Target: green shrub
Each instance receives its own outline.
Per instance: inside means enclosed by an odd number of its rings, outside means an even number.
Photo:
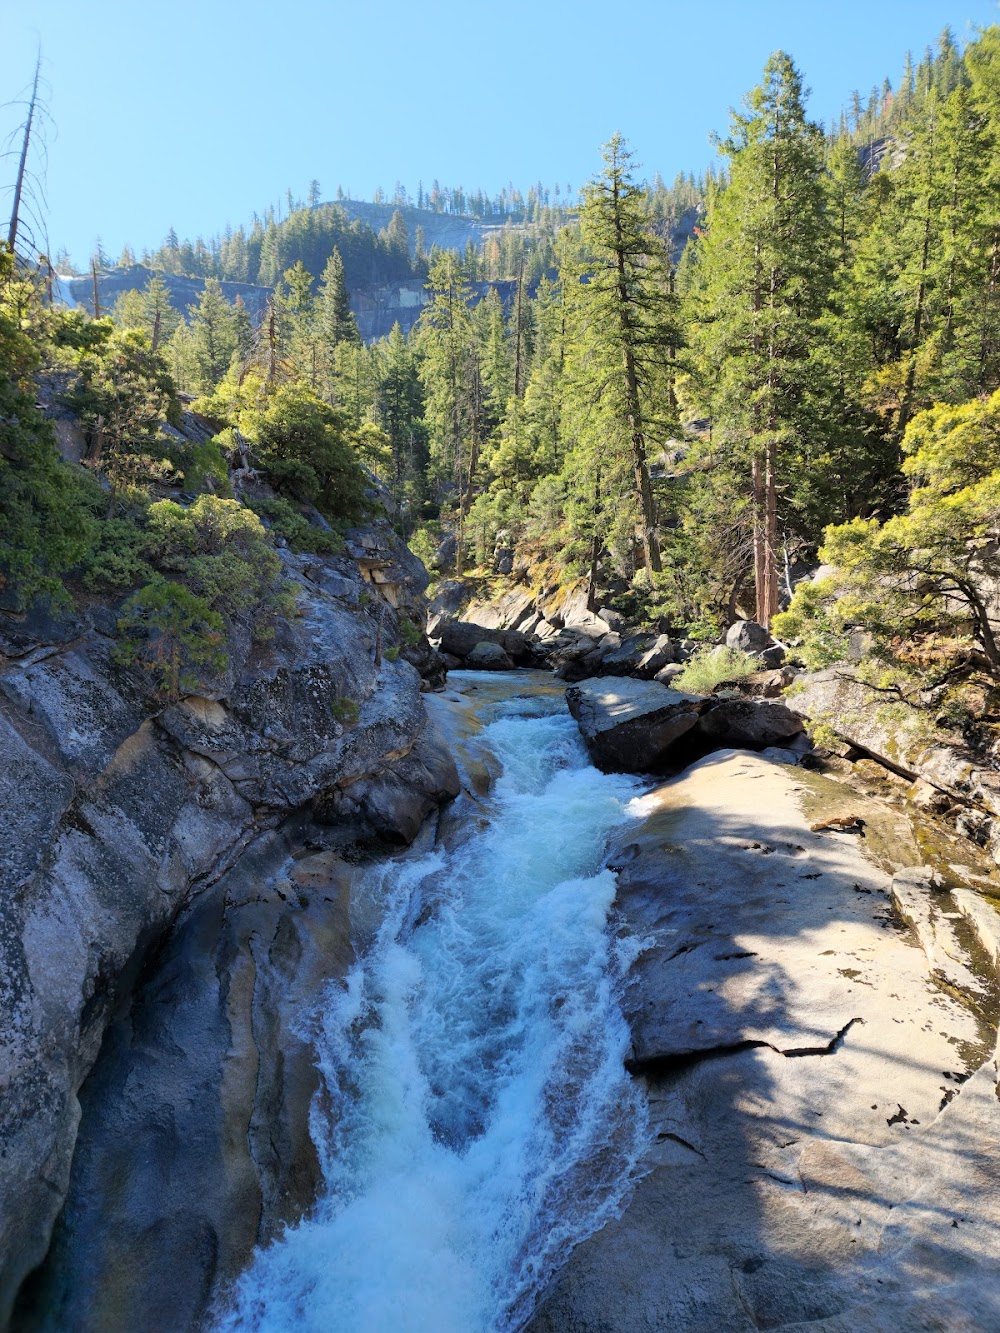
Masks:
[[[338,553],[344,550],[344,540],[341,533],[324,529],[306,519],[288,500],[280,497],[256,499],[249,502],[249,506],[257,515],[266,520],[271,531],[283,538],[293,550],[317,553]]]
[[[205,675],[214,676],[225,670],[228,660],[225,645],[225,626],[222,616],[210,607],[207,600],[183,585],[158,576],[126,601],[118,623],[120,639],[114,655],[119,662],[129,665],[137,664],[151,676],[158,692],[169,701],[200,688]]]
[[[430,569],[438,548],[441,542],[441,524],[435,521],[420,526],[415,529],[408,540],[408,547],[411,553],[424,564],[426,568]]]
[[[253,443],[254,454],[276,485],[302,500],[313,503],[330,519],[355,519],[364,511],[365,477],[352,446],[346,420],[343,413],[323,402],[309,390],[299,385],[283,385],[273,392],[263,406],[251,408],[241,413],[238,425]]]
[[[421,629],[405,616],[401,616],[399,623],[399,634],[401,642],[407,646],[414,647],[420,644],[423,636]]]
[[[331,712],[335,719],[346,725],[353,725],[358,721],[360,710],[358,703],[354,700],[346,697],[335,699],[331,705]]]
[[[718,684],[741,679],[759,670],[759,663],[739,649],[724,646],[713,648],[703,648],[696,651],[685,665],[684,670],[671,681],[671,687],[685,692],[708,695]]]
[[[256,514],[237,502],[205,494],[187,509],[169,500],[150,505],[148,521],[150,554],[160,568],[175,573],[215,611],[248,616],[256,639],[268,638],[272,632],[275,615],[293,611],[294,599],[290,585],[281,576],[281,562]]]

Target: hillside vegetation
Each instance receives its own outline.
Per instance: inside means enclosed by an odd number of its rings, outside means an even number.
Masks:
[[[5,405],[12,428],[3,454],[5,595],[23,600],[111,582],[138,598],[133,615],[153,615],[150,588],[176,606],[181,583],[197,603],[183,611],[208,635],[221,592],[187,567],[200,558],[193,495],[207,490],[200,512],[229,503],[226,458],[238,450],[278,488],[263,520],[297,540],[327,540],[303,515],[309,505],[334,522],[357,511],[362,464],[380,480],[398,526],[427,561],[451,538],[454,569],[491,571],[497,547],[521,546],[635,621],[713,641],[737,614],[756,616],[817,663],[838,657],[860,629],[874,686],[897,693],[976,678],[985,710],[998,667],[991,585],[997,538],[996,398],[1000,369],[1000,28],[988,29],[962,53],[946,32],[938,48],[826,133],[805,114],[802,76],[786,53],[775,53],[720,141],[721,167],[698,180],[644,183],[626,142],[616,134],[579,198],[536,190],[519,200],[436,190],[417,202],[489,225],[479,245],[427,251],[407,227],[408,196],[375,201],[390,221],[378,233],[342,202],[300,204],[200,250],[172,237],[150,262],[206,279],[185,321],[158,278],[120,298],[109,320],[45,308],[42,279],[7,257],[2,276]],[[414,329],[364,346],[348,298],[363,267],[426,282],[426,304]],[[89,432],[83,468],[62,467],[32,398],[38,373],[59,381]],[[249,603],[265,609],[278,594],[253,544],[269,541],[261,521],[243,506],[238,546]],[[195,451],[164,438],[180,390],[196,396],[218,434]],[[275,289],[260,321],[222,295],[220,278],[263,281]],[[160,505],[168,500],[187,555],[163,554]],[[837,567],[819,584],[798,581],[820,559]]]

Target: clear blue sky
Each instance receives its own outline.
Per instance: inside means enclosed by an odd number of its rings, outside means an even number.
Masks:
[[[627,135],[649,175],[701,169],[712,159],[709,132],[726,128],[728,111],[757,80],[767,55],[780,46],[792,54],[812,89],[811,114],[829,121],[857,87],[864,95],[887,75],[896,83],[907,47],[917,55],[949,24],[960,40],[1000,18],[997,0],[598,0],[240,0],[0,0],[0,98],[14,97],[30,77],[36,42],[41,39],[54,123],[47,174],[50,242],[85,263],[97,234],[115,256],[127,240],[136,250],[157,245],[170,225],[191,238],[243,221],[291,188],[301,197],[314,177],[330,198],[339,182],[359,199],[401,180],[415,195],[418,179],[494,191],[507,182],[580,185],[598,167],[600,145],[617,129]],[[14,123],[8,110],[0,114],[0,129]],[[9,211],[8,194],[0,200],[0,219]]]

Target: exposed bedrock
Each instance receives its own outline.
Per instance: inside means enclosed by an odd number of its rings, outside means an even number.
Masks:
[[[52,1260],[34,1284],[52,1296],[64,1271],[74,1270],[87,1297],[73,1313],[74,1329],[156,1326],[136,1312],[155,1308],[156,1291],[175,1292],[176,1313],[158,1326],[180,1328],[209,1288],[239,1270],[253,1245],[311,1200],[316,1172],[305,1119],[316,1078],[293,1017],[324,975],[336,976],[345,964],[343,849],[406,843],[435,806],[458,790],[454,763],[426,716],[418,671],[404,660],[376,662],[377,647],[394,643],[398,610],[419,609],[422,573],[383,525],[355,534],[366,559],[288,557],[289,574],[299,585],[299,617],[280,623],[274,641],[257,647],[234,625],[229,674],[199,695],[164,709],[111,657],[114,611],[103,607],[59,627],[40,619],[0,616],[0,790],[7,819],[0,860],[0,1328],[25,1277],[46,1256],[54,1222],[71,1191]],[[103,1045],[100,1068],[83,1087]]]
[[[932,695],[922,707],[902,707],[898,701],[859,681],[847,664],[799,677],[791,703],[815,724],[822,724],[852,747],[913,782],[909,794],[915,806],[949,817],[963,834],[988,851],[994,861],[1000,864],[1000,778],[994,753],[973,746],[953,730],[935,725]]]
[[[643,818],[614,846],[621,936],[638,950],[625,1003],[633,1038],[630,1067],[648,1090],[652,1138],[635,1192],[623,1215],[576,1249],[530,1325],[531,1333],[652,1333],[661,1330],[809,1329],[840,1333],[911,1328],[966,1330],[1000,1328],[1000,1285],[994,1260],[1000,1215],[1000,1121],[996,1061],[998,917],[985,898],[924,872],[905,817],[814,774],[731,750],[711,755],[643,800]],[[892,906],[904,902],[908,926]]]

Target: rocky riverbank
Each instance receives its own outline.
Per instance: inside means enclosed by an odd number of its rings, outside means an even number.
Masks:
[[[1000,993],[996,965],[1000,918],[960,865],[943,878],[926,870],[906,816],[805,770],[742,752],[709,756],[643,800],[643,821],[621,838],[610,859],[619,870],[619,930],[638,950],[626,1003],[632,1035],[630,1066],[648,1095],[653,1134],[634,1196],[620,1217],[576,1250],[530,1326],[532,1333],[634,1333],[659,1330],[823,1329],[840,1333],[904,1328],[979,1329],[1000,1327],[1000,1284],[996,1276],[1000,1117],[995,1050]]]
[[[63,621],[5,613],[0,619],[0,791],[9,817],[1,862],[6,898],[0,940],[0,1141],[0,1325],[4,1324],[22,1281],[45,1257],[61,1212],[51,1256],[22,1298],[16,1325],[31,1328],[38,1308],[45,1328],[191,1327],[218,1286],[241,1270],[251,1251],[311,1202],[319,1173],[307,1120],[317,1081],[309,1038],[298,1026],[305,999],[351,958],[343,902],[352,849],[406,843],[435,806],[458,791],[453,760],[426,717],[416,661],[435,677],[435,657],[401,637],[403,616],[418,615],[426,575],[384,523],[350,533],[346,556],[283,556],[298,597],[298,616],[281,621],[271,643],[255,646],[233,626],[229,672],[216,688],[165,706],[113,658],[114,611],[97,606]]]

